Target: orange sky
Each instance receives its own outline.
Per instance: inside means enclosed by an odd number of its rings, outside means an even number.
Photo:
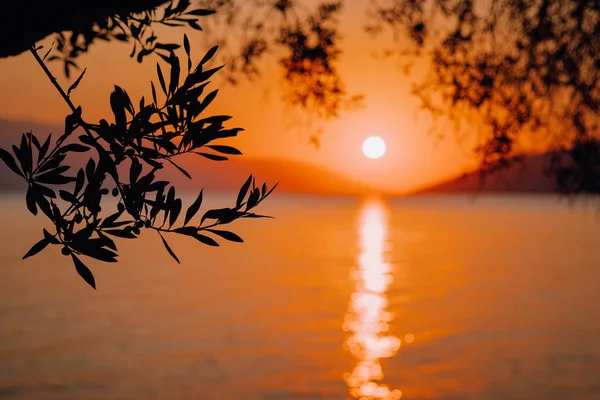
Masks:
[[[342,47],[344,52],[340,65],[340,71],[351,93],[365,94],[364,108],[343,114],[339,119],[323,123],[324,132],[319,150],[310,144],[307,127],[294,127],[295,116],[282,104],[277,79],[269,78],[277,74],[277,66],[273,64],[264,66],[271,72],[255,83],[244,83],[236,87],[221,85],[216,79],[211,86],[220,88],[220,93],[208,113],[233,115],[232,124],[247,129],[244,133],[230,142],[250,157],[280,157],[315,163],[361,182],[368,183],[387,191],[402,192],[454,175],[473,165],[472,142],[458,145],[450,132],[446,140],[440,142],[427,133],[431,126],[427,113],[418,111],[418,101],[410,95],[410,80],[401,73],[396,60],[378,61],[371,56],[372,49],[384,49],[381,40],[373,40],[361,30],[365,22],[364,10],[368,2],[348,2],[341,16]],[[72,96],[75,103],[82,105],[84,118],[92,122],[111,115],[108,98],[114,83],[125,88],[135,102],[143,95],[150,99],[149,81],[155,78],[155,65],[157,58],[147,57],[142,65],[128,57],[130,46],[118,43],[99,43],[77,62],[88,69],[84,79]],[[25,54],[0,61],[0,118],[62,124],[68,109],[29,53]],[[169,29],[162,36],[179,43],[185,31],[188,35],[192,44],[192,55],[196,61],[207,49],[201,38],[202,32],[183,29]],[[362,140],[371,135],[381,136],[387,143],[387,153],[381,160],[371,160],[364,157],[361,150]],[[59,64],[51,63],[50,67],[64,87],[69,87]],[[47,39],[41,43],[47,45],[52,41]]]

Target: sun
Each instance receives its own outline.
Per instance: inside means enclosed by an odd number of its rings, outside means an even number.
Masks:
[[[377,136],[373,136],[367,138],[363,143],[362,149],[365,156],[371,159],[376,159],[380,158],[385,154],[386,150],[386,145],[383,139]]]

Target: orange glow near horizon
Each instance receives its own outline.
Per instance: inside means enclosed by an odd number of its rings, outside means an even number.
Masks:
[[[473,143],[464,143],[460,148],[449,133],[449,139],[439,143],[428,132],[432,119],[424,112],[419,112],[419,101],[411,95],[411,78],[404,75],[393,60],[384,60],[373,57],[373,52],[389,44],[381,37],[374,48],[372,39],[363,30],[365,2],[347,2],[340,19],[341,49],[339,72],[347,85],[348,93],[365,95],[364,107],[353,111],[343,112],[339,118],[303,125],[306,116],[282,102],[281,82],[283,78],[276,57],[265,63],[262,78],[253,82],[244,81],[236,86],[227,85],[216,75],[209,87],[219,89],[219,94],[207,111],[210,115],[222,114],[234,116],[227,126],[245,128],[240,136],[224,142],[240,149],[248,158],[277,158],[314,164],[362,184],[367,184],[389,193],[401,193],[457,175],[475,164],[465,156]],[[151,97],[150,80],[156,81],[156,60],[150,57],[140,64],[127,56],[132,49],[126,43],[97,43],[77,61],[81,68],[87,67],[86,75],[71,97],[76,104],[82,106],[84,118],[94,123],[103,118],[112,120],[109,99],[114,83],[126,89],[135,105],[143,95],[147,100]],[[0,119],[62,125],[69,110],[29,53],[24,53],[18,56],[0,60]],[[197,61],[212,45],[204,41],[202,32],[181,28],[157,32],[167,42],[180,43],[185,32],[190,39],[193,59]],[[365,132],[376,132],[388,146],[384,158],[373,164],[360,152]],[[64,88],[73,82],[64,78],[61,62],[50,63],[49,67]],[[310,135],[321,129],[319,149],[310,142]],[[53,42],[51,37],[38,43],[46,48]]]
[[[394,316],[386,310],[387,304],[386,289],[392,280],[390,265],[385,261],[387,229],[386,222],[386,211],[382,203],[374,202],[366,205],[362,212],[360,226],[360,244],[361,251],[358,258],[358,265],[353,274],[356,281],[356,289],[351,298],[350,310],[346,317],[343,328],[347,332],[353,334],[344,342],[344,347],[350,351],[357,361],[357,365],[351,373],[345,374],[344,378],[349,388],[351,396],[357,399],[367,398],[377,400],[388,400],[399,399],[403,394],[397,389],[393,390],[381,383],[384,377],[380,360],[394,356],[400,347],[401,342],[388,328]]]

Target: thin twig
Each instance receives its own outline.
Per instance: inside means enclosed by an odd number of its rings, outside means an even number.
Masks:
[[[74,115],[77,115],[79,123],[89,137],[93,140],[95,139],[91,131],[88,127],[88,125],[82,118],[80,114],[78,115],[77,110],[78,109],[73,103],[70,98],[60,85],[56,79],[49,70],[44,62],[37,52],[36,48],[33,45],[30,49],[30,51],[49,79],[56,89],[61,95],[64,100],[70,108]],[[122,198],[124,198],[124,192],[121,184],[117,178],[113,177],[113,179],[120,193]],[[100,146],[99,142],[97,146]]]
[[[74,114],[77,114],[77,109],[69,97],[62,88],[56,79],[49,70],[33,46],[30,51],[38,63],[44,71],[54,86],[61,95]],[[87,134],[93,139],[93,135],[84,120],[79,115],[79,121]]]

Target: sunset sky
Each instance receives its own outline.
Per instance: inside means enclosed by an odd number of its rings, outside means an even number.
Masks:
[[[243,151],[245,157],[264,157],[290,159],[313,163],[363,183],[367,183],[389,192],[405,192],[455,175],[474,165],[472,153],[473,141],[458,144],[449,126],[445,141],[437,140],[428,132],[432,125],[427,113],[419,110],[418,100],[410,95],[410,79],[403,75],[397,59],[377,60],[372,55],[372,50],[384,50],[385,40],[374,40],[362,31],[366,20],[363,12],[368,2],[347,2],[341,17],[342,48],[344,52],[340,64],[341,73],[351,93],[365,94],[364,108],[344,113],[339,119],[317,123],[312,129],[323,127],[320,148],[316,149],[309,140],[310,127],[296,123],[302,115],[283,104],[277,64],[272,60],[264,65],[267,72],[255,83],[246,82],[236,86],[224,85],[216,78],[211,87],[221,89],[218,98],[208,110],[208,114],[226,114],[234,116],[230,124],[245,128],[245,133],[229,142]],[[149,80],[155,79],[155,63],[159,57],[149,56],[141,65],[129,57],[130,45],[118,43],[98,43],[78,61],[80,66],[88,68],[85,78],[72,96],[75,103],[82,105],[84,119],[91,121],[111,117],[108,98],[114,83],[126,89],[136,105],[141,95],[151,98]],[[0,119],[62,124],[68,109],[29,52],[0,61]],[[192,57],[197,61],[210,46],[203,41],[201,32],[179,28],[161,32],[163,39],[181,43],[184,31],[192,42]],[[381,137],[387,142],[387,152],[383,158],[371,161],[362,154],[362,141],[373,134]],[[70,85],[64,77],[61,63],[50,63],[50,67],[64,87]],[[39,44],[49,45],[51,38]]]

